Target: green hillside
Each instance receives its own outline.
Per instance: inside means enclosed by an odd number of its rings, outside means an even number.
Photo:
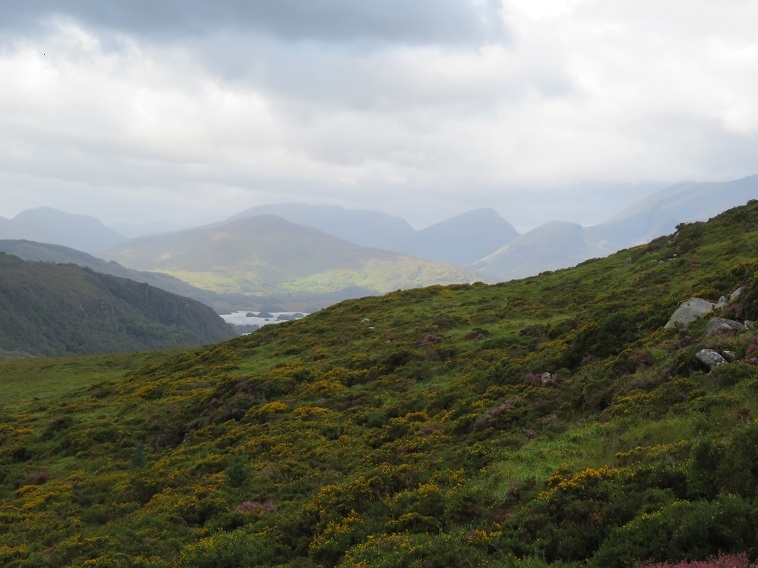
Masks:
[[[10,254],[0,253],[0,355],[55,355],[147,350],[184,346],[193,346],[222,341],[235,335],[228,325],[208,307],[197,302],[129,279],[113,277],[76,266],[24,261]]]
[[[758,201],[709,221],[681,226],[675,235],[570,269],[501,284],[437,286],[344,302],[297,321],[280,324],[216,346],[170,355],[139,370],[61,396],[8,404],[0,416],[0,566],[373,567],[420,566],[637,567],[649,562],[703,559],[720,552],[758,554],[758,330],[703,336],[707,318],[669,328],[663,327],[679,304],[695,295],[712,301],[742,288],[741,294],[713,314],[739,320],[758,319]],[[726,353],[735,361],[709,371],[693,358],[704,347]]]
[[[24,260],[61,264],[74,264],[97,272],[148,284],[174,294],[191,298],[212,307],[220,313],[224,313],[238,309],[247,309],[257,305],[268,306],[280,303],[279,299],[252,297],[248,295],[222,295],[206,290],[194,287],[179,279],[163,273],[142,271],[126,268],[113,261],[106,261],[75,249],[59,245],[23,240],[0,240],[0,251],[12,254]]]
[[[138,238],[101,254],[131,268],[168,273],[195,286],[221,294],[241,294],[275,297],[292,306],[299,298],[302,304],[297,308],[309,311],[311,305],[325,306],[339,300],[434,284],[473,282],[485,278],[474,271],[443,263],[424,260],[396,253],[357,245],[311,228],[289,222],[271,214],[236,220],[220,226],[210,226],[174,233]]]

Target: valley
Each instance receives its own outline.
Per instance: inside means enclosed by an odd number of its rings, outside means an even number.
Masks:
[[[585,227],[568,221],[550,221],[521,235],[493,209],[475,209],[416,231],[405,219],[374,211],[350,210],[338,206],[295,203],[259,206],[242,211],[228,219],[200,227],[125,239],[93,218],[44,208],[27,211],[10,220],[0,220],[0,249],[26,260],[74,264],[105,274],[127,278],[202,302],[220,313],[245,310],[313,312],[343,300],[438,284],[508,281],[575,265],[590,258],[602,258],[617,250],[640,244],[673,230],[681,222],[706,220],[727,208],[741,204],[758,195],[758,175],[723,183],[688,183],[671,186],[627,208],[598,225]],[[82,250],[67,246],[73,227],[81,227]],[[81,251],[97,249],[97,244],[113,248],[96,250],[94,255]]]

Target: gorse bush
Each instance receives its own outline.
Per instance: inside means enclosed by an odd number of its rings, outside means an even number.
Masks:
[[[750,560],[745,552],[738,554],[720,554],[716,557],[710,557],[704,560],[686,561],[671,563],[667,562],[657,563],[649,563],[641,564],[636,568],[755,568],[756,564]]]

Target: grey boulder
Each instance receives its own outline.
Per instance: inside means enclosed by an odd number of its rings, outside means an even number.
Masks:
[[[707,367],[711,370],[717,367],[729,364],[727,360],[720,354],[716,351],[711,349],[704,349],[695,354],[695,359]]]
[[[712,303],[700,298],[691,298],[682,304],[674,313],[664,327],[669,328],[677,324],[681,324],[685,325],[712,311],[715,307]]]
[[[744,329],[744,325],[736,321],[723,318],[711,318],[706,327],[704,336],[709,336],[718,333],[732,333]]]

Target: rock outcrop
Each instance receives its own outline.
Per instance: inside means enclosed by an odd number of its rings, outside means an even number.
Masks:
[[[710,370],[711,370],[717,367],[729,364],[727,360],[719,353],[712,349],[704,349],[695,354],[695,359],[704,365]]]
[[[704,335],[708,336],[719,333],[732,333],[744,329],[744,325],[736,321],[723,318],[714,317],[710,319],[706,327]]]
[[[712,303],[700,298],[691,298],[682,304],[674,313],[664,327],[670,328],[677,324],[685,325],[711,312],[716,307]]]

